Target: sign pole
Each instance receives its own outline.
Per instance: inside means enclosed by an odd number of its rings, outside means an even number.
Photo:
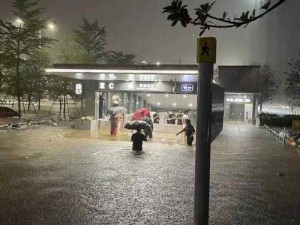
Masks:
[[[197,61],[199,65],[198,85],[197,102],[197,121],[196,152],[195,175],[194,223],[196,225],[208,225],[209,221],[209,203],[210,169],[211,138],[211,123],[212,101],[212,92],[213,70],[216,57],[216,38],[198,38],[198,54]]]

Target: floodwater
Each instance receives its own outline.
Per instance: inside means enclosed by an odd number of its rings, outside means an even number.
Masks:
[[[144,143],[144,151],[140,153],[131,151],[130,135],[131,131],[121,130],[121,135],[111,138],[107,129],[95,138],[91,138],[88,131],[79,131],[60,126],[52,127],[48,126],[28,129],[0,135],[0,212],[1,224],[9,225],[14,224],[30,225],[51,224],[59,225],[72,224],[171,224],[193,224],[193,214],[195,150],[184,145],[182,136],[174,136],[180,127],[167,127],[165,132],[158,126],[152,141]],[[234,224],[248,224],[277,225],[300,224],[300,154],[293,149],[285,148],[270,137],[266,132],[255,127],[236,125],[225,125],[224,130],[212,145],[210,223],[215,225]]]

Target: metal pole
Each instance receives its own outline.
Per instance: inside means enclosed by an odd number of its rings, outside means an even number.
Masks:
[[[210,130],[211,119],[212,103],[212,91],[213,69],[213,63],[200,63],[199,66],[198,89],[197,100],[197,120],[196,153],[195,178],[195,192],[194,215],[194,225],[208,225],[209,217],[209,194],[210,172],[210,149],[211,145]]]

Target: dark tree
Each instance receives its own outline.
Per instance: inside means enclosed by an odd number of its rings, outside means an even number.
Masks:
[[[48,76],[47,82],[48,86],[47,87],[49,95],[54,100],[59,102],[60,115],[63,114],[64,119],[66,115],[66,103],[69,96],[74,99],[78,96],[75,95],[75,84],[80,82],[74,79],[56,76]],[[57,48],[55,57],[57,62],[66,64],[79,63],[83,63],[80,59],[80,54],[78,54],[76,47],[76,43],[74,40],[73,36],[59,34],[57,38],[58,42],[57,43]],[[81,109],[83,104],[83,95],[80,95],[81,105]]]
[[[91,23],[88,19],[84,18],[82,24],[76,29],[74,29],[75,38],[75,42],[76,42],[78,47],[77,49],[80,56],[80,62],[83,63],[98,63],[104,60],[106,56],[105,47],[107,43],[106,38],[106,34],[105,27],[100,27],[98,23],[98,21],[92,22]]]
[[[300,106],[300,59],[295,60],[293,59],[287,64],[289,65],[289,69],[287,73],[286,71],[287,76],[285,84],[285,88],[284,91],[288,101],[291,106]],[[300,52],[299,55],[300,57]]]
[[[21,117],[21,99],[22,95],[21,80],[21,73],[20,69],[26,58],[30,57],[35,51],[42,47],[47,46],[54,41],[49,38],[40,36],[41,30],[46,28],[46,19],[42,18],[43,13],[43,9],[38,8],[38,1],[34,0],[14,0],[12,4],[12,11],[19,19],[17,24],[0,20],[0,39],[3,44],[3,48],[1,52],[2,57],[4,57],[7,65],[10,65],[14,70],[14,78],[12,79],[11,88],[18,100],[18,112]]]
[[[250,23],[262,17],[273,10],[279,6],[287,0],[279,0],[274,4],[272,6],[271,1],[266,1],[264,5],[260,9],[265,11],[257,15],[258,10],[248,11],[242,12],[239,16],[229,17],[229,14],[226,12],[219,16],[213,15],[211,11],[213,7],[216,2],[211,3],[207,3],[201,4],[199,8],[194,9],[195,13],[194,18],[191,17],[186,5],[182,5],[182,0],[173,0],[171,5],[167,6],[163,8],[163,13],[169,13],[167,19],[171,21],[174,27],[179,21],[182,26],[193,25],[199,26],[201,30],[200,36],[207,30],[214,28],[228,28],[246,26]]]
[[[119,51],[120,52],[111,51],[107,53],[106,63],[116,65],[116,64],[121,65],[131,65],[135,63],[134,60],[136,56],[137,55],[131,54],[124,54],[123,52]]]
[[[258,99],[258,103],[260,107],[260,111],[262,111],[263,104],[268,102],[272,102],[274,94],[276,93],[277,86],[274,77],[274,71],[267,65],[265,65],[261,68],[260,73],[260,80],[259,84],[260,94]]]
[[[26,97],[28,104],[28,111],[29,111],[31,103],[36,100],[39,103],[38,108],[40,111],[40,103],[41,99],[45,96],[46,92],[47,80],[45,69],[49,65],[51,61],[47,51],[45,49],[41,49],[32,54],[31,56],[28,60],[27,59],[22,67],[21,66],[23,75],[22,80],[22,87],[24,95],[24,99]]]

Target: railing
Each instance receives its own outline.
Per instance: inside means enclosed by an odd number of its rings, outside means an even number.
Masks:
[[[266,125],[264,125],[264,126],[269,133],[276,139],[284,145],[286,144],[287,135],[286,134],[285,128],[279,132],[278,132],[275,130]]]
[[[6,131],[12,132],[12,130],[15,130],[23,128],[28,128],[32,126],[41,125],[45,125],[46,123],[46,121],[44,120],[41,120],[37,121],[32,121],[18,122],[6,124],[0,125],[0,133],[3,132],[8,132]]]

